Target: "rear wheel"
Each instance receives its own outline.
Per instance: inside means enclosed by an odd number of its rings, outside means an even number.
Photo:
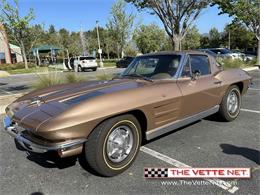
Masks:
[[[98,69],[96,68],[92,68],[92,71],[96,71]]]
[[[141,143],[141,139],[140,126],[136,118],[132,115],[124,115],[112,118],[105,121],[96,127],[89,137],[87,142],[85,144],[85,156],[87,161],[91,168],[101,175],[106,176],[113,176],[121,173],[131,166],[132,163],[136,157]]]
[[[230,121],[234,120],[238,116],[240,112],[241,102],[241,94],[239,88],[235,85],[233,85],[228,88],[228,89],[222,100],[221,105],[220,103],[220,108],[219,112],[222,118],[226,121]]]

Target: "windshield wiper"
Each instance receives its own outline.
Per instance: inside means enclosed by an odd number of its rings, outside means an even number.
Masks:
[[[121,75],[124,77],[131,77],[140,78],[147,81],[152,82],[154,81],[152,79],[137,73],[132,73],[134,74]]]

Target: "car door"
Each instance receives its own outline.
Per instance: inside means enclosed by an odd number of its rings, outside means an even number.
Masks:
[[[177,81],[179,87],[182,94],[181,109],[182,110],[180,115],[182,118],[196,114],[214,107],[218,104],[219,98],[220,89],[221,81],[215,78],[213,74],[211,69],[209,57],[205,54],[206,55],[200,54],[192,54],[187,57],[186,65],[185,63],[181,74]]]

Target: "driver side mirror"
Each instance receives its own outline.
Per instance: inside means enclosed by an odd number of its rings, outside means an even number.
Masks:
[[[201,74],[200,70],[194,70],[192,73],[191,79],[194,80],[198,79],[199,76],[201,76]]]

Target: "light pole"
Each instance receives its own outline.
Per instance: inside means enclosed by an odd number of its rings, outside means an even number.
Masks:
[[[102,51],[100,45],[99,31],[98,28],[98,21],[96,21],[97,36],[98,40],[98,49],[99,47],[98,51],[100,60],[100,67],[103,67],[102,57],[101,53],[102,55]]]

